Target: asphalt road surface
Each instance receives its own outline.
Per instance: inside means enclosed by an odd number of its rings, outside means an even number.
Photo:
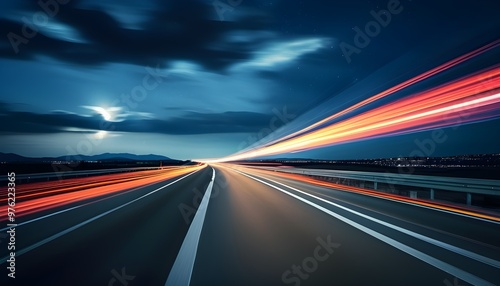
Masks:
[[[131,285],[335,285],[500,285],[500,223],[484,219],[385,198],[380,198],[319,186],[271,172],[232,165],[219,164],[196,168],[163,180],[129,188],[121,186],[112,192],[46,208],[16,218],[15,237],[15,278],[9,277],[10,253],[8,249],[10,233],[3,213],[0,256],[2,267],[0,285]]]

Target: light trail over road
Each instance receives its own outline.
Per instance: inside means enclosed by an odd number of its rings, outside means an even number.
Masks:
[[[362,286],[373,285],[500,286],[500,4],[500,0],[468,1],[358,0],[346,1],[144,0],[24,0],[0,2],[0,71],[2,82],[0,96],[0,245],[0,286],[280,286]]]
[[[477,49],[438,66],[430,70],[405,81],[366,99],[359,102],[341,111],[319,121],[307,127],[266,144],[264,146],[269,146],[279,142],[305,133],[329,122],[333,120],[356,110],[362,107],[388,96],[413,85],[426,79],[436,75],[475,57],[483,53],[500,46],[500,40],[495,41]]]
[[[272,140],[267,140],[266,137],[247,148],[223,158],[205,159],[197,160],[209,163],[239,161],[251,158],[260,158],[273,155],[300,152],[345,143],[406,134],[495,119],[500,117],[500,65],[495,62],[483,69],[444,83],[437,86],[427,87],[422,91],[414,92],[401,98],[388,98],[393,94],[439,74],[489,51],[500,47],[500,40],[496,40],[488,44],[393,86],[345,108],[311,124],[299,130],[291,132],[281,131],[284,135]],[[386,100],[381,103],[377,103],[382,99]]]
[[[386,104],[332,124],[318,128],[303,134],[279,141],[273,144],[255,148],[220,159],[206,160],[206,162],[220,162],[235,161],[264,156],[309,150],[337,144],[381,137],[398,135],[474,122],[500,117],[500,66],[491,68],[437,87]]]
[[[56,182],[35,183],[31,184],[21,185],[16,189],[16,205],[19,210],[16,214],[18,217],[72,203],[113,194],[127,189],[150,184],[172,178],[192,171],[200,166],[192,167],[182,167],[165,170],[144,171],[132,173],[107,175],[92,178],[72,179]],[[0,192],[3,196],[0,200],[3,204],[0,208],[1,213],[6,213],[7,207],[7,188],[1,188]],[[7,218],[3,217],[0,220]]]
[[[16,231],[17,272],[15,281],[4,274],[0,279],[3,285],[445,285],[456,280],[462,285],[500,285],[500,222],[414,203],[345,190],[333,185],[321,185],[302,179],[297,175],[282,175],[275,172],[227,164],[214,164],[210,166],[198,166],[145,186],[125,187],[112,195],[75,202],[31,213],[20,218]],[[4,269],[7,256],[5,247],[0,252]],[[122,187],[119,180],[108,186]]]

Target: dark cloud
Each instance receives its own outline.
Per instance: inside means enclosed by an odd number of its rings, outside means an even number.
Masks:
[[[83,116],[71,113],[57,112],[45,114],[21,111],[13,111],[5,104],[0,104],[0,120],[5,123],[0,126],[0,132],[6,134],[11,133],[49,133],[72,132],[88,132],[101,130],[123,132],[137,132],[179,135],[205,134],[226,133],[234,133],[257,132],[270,124],[273,115],[251,112],[234,112],[212,113],[184,112],[184,115],[164,120],[158,119],[130,119],[120,122],[110,122],[104,121],[100,115],[90,116]]]
[[[23,37],[24,16],[28,22],[43,11],[36,0],[0,1],[0,70],[4,83],[0,101],[0,135],[37,134],[46,136],[33,136],[49,142],[55,133],[64,133],[60,138],[70,138],[75,132],[94,133],[99,130],[124,132],[124,136],[116,136],[115,143],[132,146],[134,132],[152,143],[130,147],[134,150],[155,147],[162,151],[168,142],[184,142],[175,146],[183,156],[192,156],[192,136],[155,136],[159,134],[180,135],[199,134],[205,150],[215,150],[216,157],[235,149],[232,142],[250,133],[267,134],[269,130],[277,130],[264,140],[271,140],[303,127],[372,95],[498,38],[500,2],[488,0],[468,1],[463,0],[421,1],[399,0],[405,9],[369,40],[369,44],[350,56],[352,61],[348,62],[339,45],[343,42],[353,45],[356,35],[354,27],[364,28],[374,19],[371,12],[386,9],[390,0],[287,1],[244,0],[225,15],[226,21],[221,21],[210,0],[71,0],[60,8],[49,25],[41,26],[39,32],[15,52],[9,41],[9,32]],[[139,90],[145,66],[156,67],[168,74],[168,78],[154,90],[148,90],[147,100],[132,103],[138,107],[114,118],[126,119],[121,122],[107,122],[99,115],[88,116],[64,112],[48,112],[55,109],[80,112],[82,106],[108,106],[124,110],[126,106],[116,106],[115,99]],[[405,96],[481,69],[497,62],[498,49],[496,54],[465,63],[456,71],[448,71],[404,90],[395,96]],[[2,143],[11,146],[11,151],[24,149],[28,144],[41,152],[50,149],[59,152],[61,142],[45,143],[13,136]],[[380,144],[381,153],[396,155],[391,145]],[[353,148],[350,157],[363,156],[361,150],[370,150],[369,143],[366,148]],[[276,111],[290,116],[276,122]],[[211,157],[210,151],[202,156]],[[168,137],[162,142],[158,137]]]
[[[213,20],[215,11],[213,7],[196,1],[181,1],[169,1],[168,5],[158,6],[156,10],[149,15],[149,21],[143,24],[140,29],[130,29],[126,28],[105,11],[78,8],[78,1],[59,6],[59,12],[53,17],[56,21],[67,25],[76,31],[81,37],[82,42],[73,42],[47,36],[39,32],[36,36],[30,39],[28,43],[19,45],[19,53],[15,53],[7,36],[11,32],[21,36],[24,23],[21,19],[17,21],[10,19],[0,19],[0,33],[6,37],[0,37],[0,57],[20,59],[31,59],[38,55],[46,55],[62,61],[78,64],[86,64],[93,65],[111,62],[128,63],[140,65],[155,65],[164,63],[170,60],[186,60],[195,62],[208,69],[220,72],[230,65],[249,58],[253,47],[258,43],[258,39],[251,42],[226,42],[226,35],[233,31],[256,31],[264,29],[266,21],[263,17],[247,17],[235,22]],[[28,15],[43,11],[33,0],[31,5],[23,6]],[[31,21],[30,17],[26,18]]]
[[[225,133],[252,133],[257,132],[261,129],[267,127],[273,115],[269,115],[261,113],[240,111],[238,112],[209,113],[190,112],[184,114],[186,115],[166,120],[145,120],[134,122],[127,122],[127,127],[133,127],[136,122],[138,129],[130,131],[134,131],[149,130],[149,132],[173,134],[202,134]]]

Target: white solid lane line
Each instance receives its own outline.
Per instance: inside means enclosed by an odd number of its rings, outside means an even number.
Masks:
[[[60,237],[87,224],[115,211],[131,204],[142,199],[159,191],[187,177],[201,170],[199,169],[184,176],[174,181],[152,191],[140,197],[119,206],[98,215],[84,221],[69,228],[51,236],[40,241],[32,245],[20,250],[16,252],[16,257],[28,252]],[[11,256],[6,256],[0,260],[0,264],[5,263]]]
[[[213,173],[212,178],[208,186],[203,198],[192,222],[190,226],[168,277],[165,286],[170,286],[189,285],[190,283],[200,237],[213,186],[215,177],[215,171],[212,167]]]
[[[411,247],[373,230],[351,220],[319,205],[318,205],[290,192],[247,174],[237,171],[239,173],[247,177],[266,185],[297,199],[318,209],[356,228],[361,231],[390,245],[422,261],[427,263],[468,283],[475,285],[494,286],[494,284],[445,262],[435,258]],[[301,191],[299,191],[302,193],[307,194]]]
[[[20,223],[16,225],[17,228],[41,220],[57,215],[73,210],[83,207],[87,206],[94,203],[109,199],[126,194],[133,192],[144,187],[145,186],[143,186],[139,187],[133,188],[127,191],[114,194],[110,196],[102,198],[82,204],[65,209],[55,212],[39,217],[26,221]],[[11,227],[7,227],[0,229],[0,232],[2,232],[9,229]],[[156,183],[152,183],[155,184],[159,184],[158,182]]]
[[[433,211],[446,213],[471,219],[478,220],[486,222],[495,224],[500,225],[500,221],[496,221],[488,219],[460,213],[447,210],[438,208],[434,208],[432,207],[419,204],[397,200],[390,198],[386,197],[382,197],[375,194],[371,194],[365,193],[364,196],[368,196],[384,200],[392,201],[397,203],[410,205],[416,207],[428,209]],[[302,175],[304,175],[303,173],[291,172],[286,171],[282,171],[280,172],[286,173]],[[352,193],[352,191],[345,190],[338,188],[340,189],[335,189],[338,191]]]
[[[377,219],[356,211],[335,203],[300,190],[298,189],[279,182],[268,178],[264,178],[267,180],[313,198],[329,204],[359,216],[397,231],[434,245],[456,253],[469,258],[494,267],[500,269],[500,261],[487,257],[478,254],[443,242],[420,234],[404,228],[391,224],[381,220]]]
[[[92,201],[79,205],[78,205],[65,209],[52,213],[39,217],[26,221],[19,223],[15,226],[18,228],[24,225],[25,225],[57,215],[76,209],[98,202],[116,197],[116,196],[120,196],[135,191],[144,187],[145,186],[139,186],[141,187],[136,187],[124,192],[120,192],[109,196]],[[0,229],[0,232],[2,232],[9,229],[11,227],[5,227]],[[150,185],[162,183],[161,182],[157,182],[155,183],[150,183],[152,184]],[[168,167],[163,167],[164,170]]]

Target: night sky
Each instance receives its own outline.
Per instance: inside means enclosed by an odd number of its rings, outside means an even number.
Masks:
[[[41,0],[42,6],[35,1],[0,1],[0,74],[1,78],[0,107],[0,152],[36,157],[125,152],[139,154],[153,153],[180,159],[226,157],[257,143],[267,142],[297,130],[420,73],[500,38],[500,1],[418,1],[414,0],[356,1],[275,1],[223,0],[217,1],[101,0]],[[303,152],[278,154],[274,157],[353,159],[407,156],[432,136],[430,131],[352,142]],[[500,153],[500,112],[484,121],[444,128],[445,140],[436,144],[428,156],[438,156],[482,153]],[[403,97],[500,63],[500,52],[497,48],[395,94],[391,99]],[[362,46],[356,44],[357,29],[364,29],[374,18],[378,14],[384,22]],[[381,101],[369,108],[385,103]]]

